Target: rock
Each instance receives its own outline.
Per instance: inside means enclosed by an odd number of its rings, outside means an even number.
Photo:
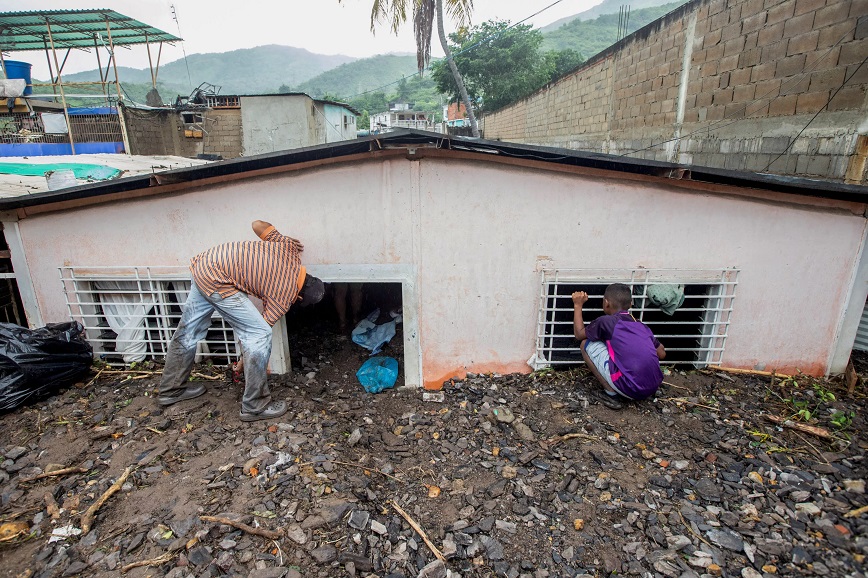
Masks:
[[[422,568],[416,578],[447,578],[447,569],[441,560],[435,560]]]
[[[207,549],[203,546],[197,546],[187,551],[187,558],[192,565],[202,567],[207,566],[213,559]]]
[[[302,545],[307,542],[307,534],[300,526],[296,524],[292,524],[286,528],[286,536],[291,540],[297,544]]]
[[[355,428],[347,440],[348,446],[353,447],[360,441],[361,437],[361,432],[359,428]]]
[[[821,510],[816,504],[809,502],[799,503],[795,504],[795,512],[802,513],[811,516],[816,516],[820,514]]]
[[[719,530],[710,530],[707,535],[711,542],[718,546],[734,551],[740,552],[743,550],[744,542],[740,535],[728,529],[721,529]]]
[[[857,480],[845,480],[842,482],[845,490],[852,493],[861,494],[865,494],[865,485],[866,483],[864,479]]]
[[[25,447],[19,446],[15,446],[8,450],[3,456],[11,460],[16,460],[26,454],[29,450]]]
[[[248,574],[248,578],[288,578],[287,574],[288,570],[287,568],[279,567],[267,567],[269,568],[255,569]]]
[[[366,511],[360,510],[354,510],[351,514],[348,523],[349,526],[356,529],[363,530],[367,529],[367,525],[371,516]]]
[[[536,436],[529,426],[520,421],[512,422],[512,426],[516,431],[521,439],[525,441],[536,441]]]
[[[702,478],[696,482],[694,488],[696,492],[702,499],[713,502],[719,502],[721,499],[721,487],[717,481],[709,478]]]
[[[310,553],[314,560],[320,564],[327,564],[336,560],[338,552],[334,546],[326,544],[311,551]]]
[[[510,408],[501,406],[502,407],[492,408],[490,412],[490,416],[492,419],[492,421],[509,424],[515,421],[515,417],[513,413]]]
[[[742,578],[763,578],[761,573],[753,568],[749,567],[744,567],[741,571]]]

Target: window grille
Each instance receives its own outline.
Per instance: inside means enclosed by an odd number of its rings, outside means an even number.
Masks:
[[[235,95],[206,95],[205,100],[208,107],[216,109],[221,109],[240,108],[240,97]]]
[[[93,347],[95,357],[113,365],[125,365],[133,362],[165,358],[169,344],[181,317],[182,309],[190,290],[189,270],[184,267],[60,267],[59,271],[70,317],[82,323],[85,329],[87,339]],[[215,365],[227,365],[237,360],[240,351],[230,326],[215,311],[207,337],[198,344],[196,362],[211,360]]]
[[[583,362],[579,345],[573,334],[573,307],[571,296],[574,291],[586,291],[590,298],[583,308],[583,319],[586,324],[603,315],[602,306],[603,293],[609,284],[619,282],[630,286],[633,296],[632,316],[647,325],[668,351],[664,363],[687,365],[698,367],[721,364],[736,293],[738,269],[700,270],[652,269],[614,270],[574,269],[570,270],[542,270],[535,355],[529,363],[536,369],[548,366],[579,364]],[[670,317],[650,301],[647,292],[652,285],[684,285],[684,301]]]

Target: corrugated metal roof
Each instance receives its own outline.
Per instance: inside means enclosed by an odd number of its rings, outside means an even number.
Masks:
[[[50,11],[6,12],[0,13],[0,49],[7,51],[22,51],[45,50],[49,43],[49,25],[55,48],[93,48],[95,42],[108,44],[108,34],[110,30],[113,45],[143,44],[149,42],[176,42],[182,39],[139,21],[109,9],[91,9],[89,10],[62,10]]]
[[[863,311],[859,326],[858,327],[857,334],[854,345],[854,349],[864,351],[868,351],[868,304],[867,302]]]
[[[387,148],[413,149],[415,158],[422,158],[426,149],[476,154],[481,161],[498,157],[508,162],[524,162],[529,160],[560,166],[593,169],[677,180],[682,183],[694,183],[700,188],[705,185],[721,185],[744,188],[749,195],[751,190],[759,194],[768,191],[818,198],[868,204],[868,187],[799,178],[693,166],[687,167],[671,163],[566,149],[452,136],[411,129],[400,129],[388,133],[343,141],[216,162],[162,173],[162,183],[192,183],[205,179],[219,179],[246,173],[326,160],[331,161],[363,154],[374,154]],[[145,177],[130,177],[86,185],[64,190],[0,200],[0,211],[20,209],[70,200],[76,200],[131,192],[162,184]]]

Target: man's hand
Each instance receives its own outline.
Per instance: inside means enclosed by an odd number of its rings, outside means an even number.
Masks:
[[[587,293],[583,291],[578,292],[574,292],[571,296],[574,306],[580,307],[587,302],[589,298]]]

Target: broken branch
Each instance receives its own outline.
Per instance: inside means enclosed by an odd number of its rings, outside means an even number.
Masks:
[[[132,471],[134,466],[127,467],[120,477],[100,496],[95,503],[90,506],[86,512],[82,515],[81,523],[82,537],[90,531],[93,520],[98,509],[113,495],[119,491]]]
[[[551,438],[547,441],[549,449],[565,441],[572,439],[582,439],[588,441],[597,441],[600,439],[599,437],[581,433],[573,432],[575,433],[569,433]]]
[[[788,428],[806,433],[825,439],[834,439],[834,437],[827,429],[819,427],[795,422],[788,419],[773,415],[766,415],[765,417],[770,421]]]
[[[395,509],[408,523],[419,535],[435,556],[436,558],[445,563],[446,559],[436,546],[431,542],[422,528],[399,506],[395,500],[391,500],[391,504]]]
[[[228,525],[236,528],[251,534],[267,538],[273,540],[277,540],[283,537],[283,531],[274,531],[261,528],[256,528],[228,518],[222,517],[204,515],[199,517],[202,521],[218,523]]]
[[[353,467],[360,468],[367,471],[372,471],[380,474],[388,478],[393,479],[399,482],[403,482],[403,480],[391,475],[381,471],[361,465],[337,461],[332,461],[331,463],[347,466]]]
[[[175,557],[175,552],[171,551],[156,558],[134,562],[126,565],[121,568],[121,572],[125,573],[134,568],[146,566],[157,566],[170,561]]]
[[[858,517],[867,512],[868,512],[868,505],[855,509],[850,511],[843,515],[845,518],[849,518]]]
[[[771,372],[765,371],[734,368],[722,367],[715,367],[712,369],[730,373],[757,376],[787,379],[793,377],[792,376],[779,373],[773,371]]]
[[[48,477],[59,476],[75,473],[85,473],[89,470],[79,467],[69,467],[49,472],[45,472],[29,478],[24,478],[19,481],[23,483],[30,482]]]

